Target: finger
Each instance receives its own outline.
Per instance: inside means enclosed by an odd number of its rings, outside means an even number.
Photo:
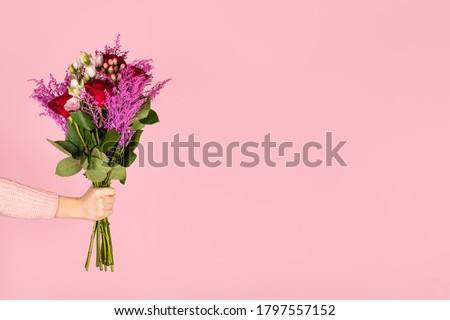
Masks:
[[[98,210],[97,214],[95,218],[95,220],[100,221],[98,220],[102,220],[105,216],[105,211],[103,210]]]
[[[100,192],[101,195],[104,196],[113,196],[117,193],[116,192],[114,188],[99,188]]]
[[[115,202],[115,197],[113,196],[107,196],[109,197],[104,197],[103,203],[106,204],[111,204]]]
[[[110,204],[106,204],[104,205],[104,209],[105,211],[109,210],[112,210],[114,206],[113,203],[108,203]]]
[[[113,210],[112,209],[110,210],[105,210],[105,217],[108,217],[112,215],[113,214]]]

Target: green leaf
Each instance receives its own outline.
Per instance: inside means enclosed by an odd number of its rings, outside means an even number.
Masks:
[[[109,162],[109,160],[108,156],[99,150],[100,149],[94,148],[91,153],[92,156],[100,159],[106,162]]]
[[[136,117],[135,117],[137,120],[144,119],[148,116],[150,109],[150,101],[149,97],[145,97],[144,99],[146,100],[142,105],[139,110],[136,114]]]
[[[82,168],[78,160],[72,158],[71,156],[60,161],[57,166],[56,170],[56,174],[60,176],[65,177],[71,176],[79,172]]]
[[[113,130],[106,132],[106,134],[104,135],[102,143],[101,143],[99,148],[100,150],[101,151],[105,153],[113,149],[115,146],[117,142],[120,137],[120,135],[117,131]]]
[[[139,130],[134,133],[125,149],[124,155],[122,161],[124,166],[127,167],[131,166],[131,165],[135,160],[137,156],[134,152],[134,151],[139,144],[139,141],[141,136],[143,132],[143,130]]]
[[[82,168],[85,170],[87,170],[89,164],[88,157],[83,154],[83,156],[81,160],[80,160]]]
[[[137,120],[132,123],[131,128],[135,131],[143,129],[145,126],[141,121]]]
[[[116,164],[116,165],[112,167],[110,175],[110,179],[113,180],[122,180],[126,179],[126,168],[120,165]]]
[[[148,116],[145,118],[140,120],[140,122],[146,125],[150,125],[159,122],[159,118],[156,112],[152,109],[150,109],[149,112]]]
[[[95,157],[91,157],[85,174],[88,179],[93,182],[101,182],[105,180],[109,171],[111,170],[111,168],[106,162],[99,158]]]
[[[48,141],[59,150],[66,154],[66,155],[76,158],[79,156],[79,151],[76,145],[75,146],[72,142],[66,141],[53,141],[49,139],[46,140]]]
[[[74,121],[78,123],[80,127],[81,127],[88,130],[94,130],[95,128],[95,124],[94,126],[93,120],[91,116],[85,112],[81,111],[76,111],[78,112],[71,112],[70,115],[73,120]]]
[[[95,146],[99,145],[99,140],[98,142],[96,136],[94,132],[91,132],[91,139],[93,143]]]
[[[130,152],[132,153],[126,153],[123,158],[123,165],[124,167],[128,167],[136,160],[137,156],[134,152]]]
[[[99,145],[102,140],[103,142],[104,137],[106,133],[106,132],[101,129],[97,129],[98,135],[100,140],[99,141]]]
[[[78,134],[74,125],[75,124],[73,124],[69,122],[68,125],[68,133],[66,137],[66,141],[73,143],[78,149],[81,152],[84,148],[83,144]]]
[[[130,153],[134,151],[138,145],[139,143],[140,138],[143,132],[143,130],[139,130],[135,132],[131,138],[126,148],[125,152]]]
[[[87,145],[89,150],[90,150],[96,145],[95,142],[91,133],[91,131],[85,129],[81,129],[83,133],[84,140]]]

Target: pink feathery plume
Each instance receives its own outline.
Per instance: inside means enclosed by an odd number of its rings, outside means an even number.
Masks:
[[[107,106],[107,116],[104,120],[105,128],[107,130],[115,130],[120,134],[119,145],[124,146],[126,145],[134,132],[130,126],[130,124],[143,103],[142,97],[145,88],[148,84],[150,80],[146,75],[136,75],[131,66],[127,66],[122,73],[122,78],[113,90],[113,95],[107,94],[106,104]]]
[[[91,116],[94,124],[95,124],[97,128],[101,129],[101,123],[100,119],[102,118],[101,113],[101,109],[100,107],[96,105],[94,100],[89,94],[84,91],[86,90],[81,90],[80,93],[80,97],[82,101],[81,110],[85,112]]]
[[[67,119],[60,115],[55,112],[48,107],[48,103],[55,98],[64,94],[67,90],[67,86],[69,82],[69,78],[67,73],[64,82],[58,83],[51,73],[50,76],[50,80],[46,86],[43,79],[39,80],[33,79],[28,80],[36,83],[36,87],[30,97],[39,103],[40,103],[44,110],[39,116],[48,116],[52,118],[56,123],[60,129],[67,133]]]
[[[106,45],[105,44],[104,51],[96,50],[95,53],[96,55],[101,54],[113,54],[118,56],[122,56],[125,60],[126,59],[129,52],[130,51],[122,51],[121,49],[122,45],[120,43],[120,34],[118,34],[115,41],[115,46],[113,47]]]
[[[160,93],[160,90],[164,88],[165,84],[171,80],[170,78],[165,80],[157,83],[152,87],[149,93],[150,100],[153,101],[154,101],[155,97]]]
[[[144,60],[140,60],[134,61],[129,65],[139,68],[143,70],[148,74],[149,80],[148,85],[150,85],[153,79],[153,75],[151,72],[154,67],[152,64],[153,60],[151,59],[146,59]],[[172,79],[166,79],[166,80],[156,83],[151,89],[144,92],[144,95],[149,96],[151,101],[153,101],[155,97],[159,94],[160,90],[164,87],[166,83],[170,81]]]

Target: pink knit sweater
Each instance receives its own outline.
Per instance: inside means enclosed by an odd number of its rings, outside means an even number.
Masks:
[[[31,219],[38,218],[52,218],[55,216],[58,204],[58,195],[54,193],[31,187],[0,177],[0,215],[4,215],[17,218]]]

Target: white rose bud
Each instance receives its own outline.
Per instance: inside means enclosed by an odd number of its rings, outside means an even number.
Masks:
[[[81,55],[81,60],[83,63],[84,64],[87,66],[90,64],[90,58],[88,54],[84,52],[82,52]]]
[[[103,64],[103,56],[101,55],[96,55],[93,59],[94,63],[93,63],[96,68],[98,68],[102,66]]]
[[[92,66],[88,66],[86,69],[86,73],[88,74],[90,78],[94,78],[96,73],[95,68]]]
[[[79,84],[77,80],[76,79],[72,79],[70,83],[70,87],[75,89],[75,88],[79,87]]]
[[[80,59],[76,58],[73,61],[72,65],[75,70],[76,70],[80,69],[82,64]]]

